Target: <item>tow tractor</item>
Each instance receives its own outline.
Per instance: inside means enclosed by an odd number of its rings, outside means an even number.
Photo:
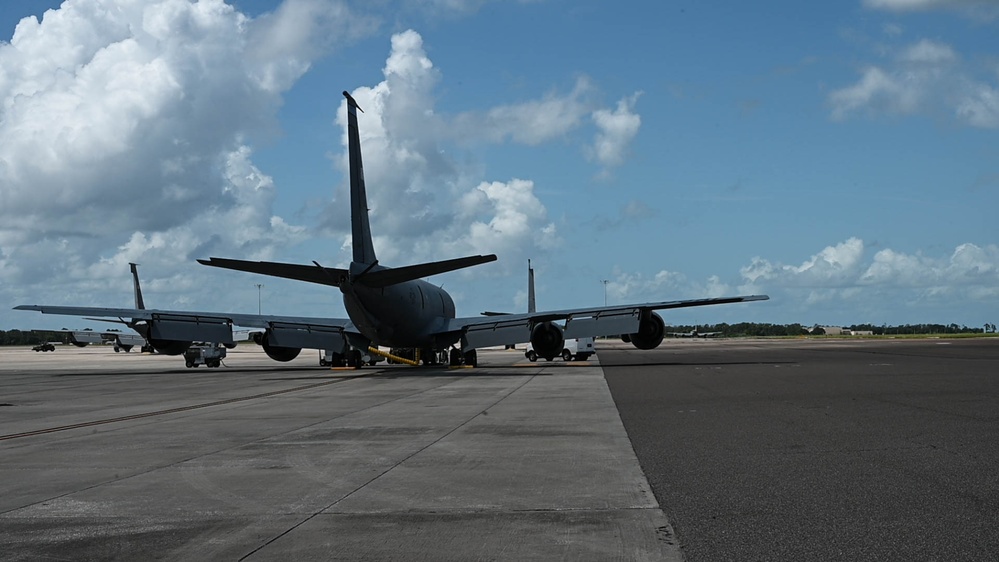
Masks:
[[[210,368],[216,368],[221,365],[222,359],[226,357],[226,348],[223,344],[208,343],[193,345],[183,354],[188,368],[195,368],[203,364]]]

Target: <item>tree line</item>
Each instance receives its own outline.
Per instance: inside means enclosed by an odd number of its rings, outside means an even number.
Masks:
[[[36,345],[47,342],[56,342],[69,343],[69,336],[66,332],[50,331],[24,331],[15,329],[7,331],[0,330],[0,345],[5,346],[13,346]]]
[[[712,325],[676,325],[667,328],[667,332],[688,332],[695,329],[699,332],[719,332],[721,337],[756,337],[779,336],[825,335],[825,330],[817,325],[807,326],[800,324],[739,323],[733,324],[721,323]],[[996,325],[987,323],[980,327],[971,327],[955,324],[927,324],[886,325],[856,324],[841,327],[852,332],[869,332],[875,335],[899,335],[910,334],[919,335],[996,333]]]
[[[821,335],[826,332],[818,326],[807,327],[799,323],[787,324],[753,323],[746,322],[733,324],[724,323],[711,325],[677,325],[667,327],[667,332],[688,332],[694,330],[701,332],[719,332],[721,337],[766,337],[816,335]],[[916,335],[996,333],[996,325],[987,323],[980,327],[971,327],[953,324],[916,324],[890,325],[856,324],[842,327],[855,332],[869,332],[875,335]],[[16,330],[0,331],[0,346],[15,346],[36,345],[46,342],[58,342],[69,343],[69,336],[66,332],[50,331],[24,331]]]

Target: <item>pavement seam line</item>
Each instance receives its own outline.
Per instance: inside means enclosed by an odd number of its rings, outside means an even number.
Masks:
[[[396,468],[449,436],[465,426],[488,410],[511,396],[537,377],[537,373],[530,375],[525,381],[508,392],[486,407],[434,440],[389,467],[325,507],[313,513],[298,523],[292,526],[238,559],[241,562],[250,557],[318,516],[322,515],[331,508],[382,477]],[[442,385],[439,389],[449,385]]]

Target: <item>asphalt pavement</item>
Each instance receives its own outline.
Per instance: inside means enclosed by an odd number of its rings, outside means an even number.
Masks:
[[[674,529],[687,561],[766,560],[820,561],[839,560],[999,561],[999,339],[831,340],[668,340],[658,349],[646,352],[618,347],[599,351],[605,375],[643,470]]]

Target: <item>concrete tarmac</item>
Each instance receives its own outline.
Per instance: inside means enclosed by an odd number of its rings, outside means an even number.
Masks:
[[[864,340],[668,340],[655,351],[599,349],[607,380],[641,464],[674,529],[687,561],[770,560],[817,561],[894,560],[999,561],[999,338],[982,339]]]
[[[181,358],[116,354],[108,348],[60,348],[52,354],[0,349],[0,559],[495,560],[993,560],[999,559],[999,430],[999,340],[667,340],[658,350],[640,351],[622,343],[600,342],[597,362],[526,364],[519,352],[482,352],[478,370],[412,369],[396,365],[337,372],[319,368],[315,351],[287,364],[272,363],[254,345],[236,349],[221,369],[184,369]]]
[[[314,351],[288,364],[273,363],[253,345],[231,351],[223,369],[185,369],[182,358],[116,353],[112,349],[60,347],[53,353],[3,349],[0,357],[0,560],[551,560],[681,560],[670,526],[638,464],[598,363],[529,365],[520,352],[480,351],[480,368],[472,370],[422,369],[385,365],[348,372],[320,368]]]

